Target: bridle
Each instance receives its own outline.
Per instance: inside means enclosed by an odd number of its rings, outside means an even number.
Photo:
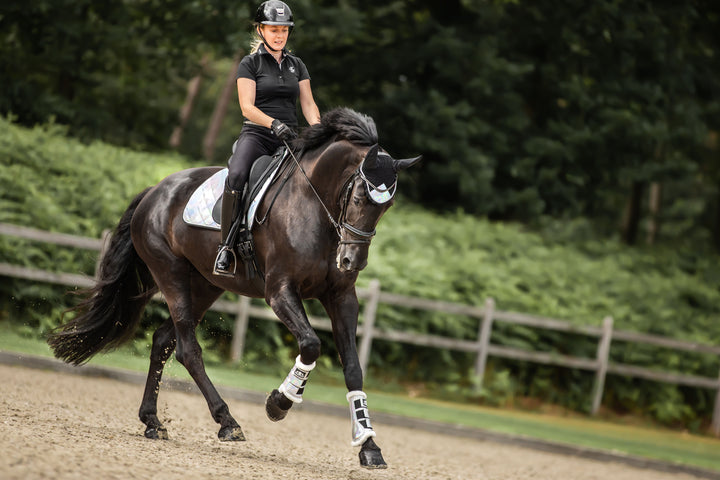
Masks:
[[[338,203],[341,209],[338,223],[330,216],[332,222],[336,229],[340,238],[339,245],[348,244],[369,244],[376,233],[375,228],[371,231],[363,231],[346,222],[347,209],[350,201],[350,197],[355,186],[356,181],[363,176],[361,172],[361,166],[359,166],[350,178],[346,181],[342,191],[343,191]],[[342,229],[358,238],[347,240],[342,240]]]
[[[355,244],[370,244],[372,239],[376,235],[376,230],[366,231],[359,229],[345,221],[346,216],[351,194],[358,179],[362,179],[367,184],[372,185],[362,172],[362,163],[344,184],[338,202],[341,210],[337,222],[323,201],[294,154],[293,150],[288,146],[287,142],[283,141],[295,163],[305,178],[311,189],[325,211],[328,218],[338,235],[340,245]],[[345,240],[343,239],[343,230],[356,238]],[[396,181],[391,188],[394,188]]]

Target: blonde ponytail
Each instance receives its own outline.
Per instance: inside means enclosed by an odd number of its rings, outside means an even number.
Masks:
[[[254,38],[251,43],[250,46],[250,53],[253,54],[257,52],[259,48],[263,43],[261,39],[259,38]]]

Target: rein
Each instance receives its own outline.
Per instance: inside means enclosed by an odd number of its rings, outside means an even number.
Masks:
[[[361,230],[344,221],[349,201],[349,197],[357,178],[362,176],[360,166],[356,171],[346,182],[343,188],[343,194],[339,203],[341,204],[341,213],[337,222],[323,201],[296,157],[292,149],[288,146],[287,142],[283,141],[295,163],[303,175],[315,196],[324,209],[329,220],[333,226],[340,240],[339,244],[369,244],[376,233],[375,229],[369,232]],[[353,240],[342,240],[342,231],[345,230],[355,236],[361,238]]]

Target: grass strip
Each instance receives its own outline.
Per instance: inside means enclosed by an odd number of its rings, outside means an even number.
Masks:
[[[422,398],[411,398],[404,394],[368,389],[370,407],[373,411],[452,424],[550,441],[557,443],[615,452],[720,471],[720,439],[690,434],[652,426],[633,426],[584,417],[552,415],[455,403]],[[216,385],[262,392],[268,392],[277,387],[282,379],[278,376],[249,372],[238,366],[224,365],[209,365],[206,370]],[[309,384],[304,396],[310,401],[346,406],[345,391],[340,374],[318,365],[318,377],[322,381]],[[15,332],[7,322],[0,322],[0,350],[51,357],[52,353],[47,345],[39,340],[22,336]],[[135,355],[127,349],[122,349],[96,356],[92,364],[143,372],[148,369],[148,359]],[[179,363],[171,359],[166,366],[165,378],[191,380],[189,375]],[[326,383],[335,380],[335,384]]]

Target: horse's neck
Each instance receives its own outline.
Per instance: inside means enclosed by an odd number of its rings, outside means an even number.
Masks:
[[[357,166],[357,159],[356,148],[350,142],[343,141],[333,143],[313,158],[308,169],[308,176],[318,192],[322,189],[327,195],[334,196],[333,200],[338,196],[339,190]]]
[[[279,203],[290,209],[296,209],[299,205],[303,205],[303,210],[310,214],[306,220],[314,218],[321,223],[327,222],[328,212],[333,219],[338,217],[340,213],[339,201],[342,187],[349,178],[356,167],[353,163],[357,158],[354,146],[347,141],[329,143],[325,148],[303,152],[298,160],[302,172],[295,171],[291,180],[291,193],[280,196]]]

